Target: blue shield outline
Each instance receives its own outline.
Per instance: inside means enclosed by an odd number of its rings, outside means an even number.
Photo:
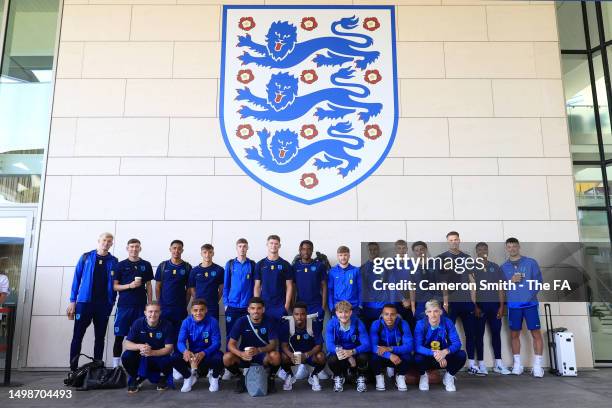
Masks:
[[[225,144],[235,163],[250,177],[264,187],[277,194],[303,204],[310,205],[318,203],[334,197],[350,190],[368,178],[371,174],[377,170],[387,157],[396,137],[399,113],[398,92],[397,63],[396,40],[395,6],[385,5],[223,5],[222,21],[221,56],[219,99],[219,119],[221,131]],[[378,159],[374,165],[356,180],[331,193],[312,199],[306,199],[292,195],[273,186],[253,173],[237,155],[229,140],[224,118],[225,83],[226,69],[227,26],[227,11],[238,9],[247,10],[258,9],[279,10],[302,9],[374,10],[386,10],[390,11],[391,39],[391,56],[393,76],[393,120],[392,131],[387,145],[383,153]]]

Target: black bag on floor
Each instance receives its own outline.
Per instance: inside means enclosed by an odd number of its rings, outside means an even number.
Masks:
[[[78,388],[78,391],[100,389],[108,389],[125,388],[127,384],[127,375],[124,369],[121,366],[110,369],[103,366],[101,367],[93,367],[88,369],[82,386]]]
[[[79,356],[74,357],[73,361],[76,359],[78,362],[79,357],[83,356],[91,360],[91,362],[87,363],[80,367],[68,373],[67,378],[63,380],[66,386],[77,387],[82,387],[85,379],[89,370],[92,369],[100,368],[100,367],[104,368],[104,362],[100,360],[96,360],[91,357],[84,354],[80,354]]]

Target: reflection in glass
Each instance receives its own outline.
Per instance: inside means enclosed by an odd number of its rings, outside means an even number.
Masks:
[[[556,3],[558,26],[564,29],[559,30],[560,48],[566,50],[586,50],[584,35],[583,20],[581,6],[580,2],[568,1],[557,1]]]
[[[59,0],[22,0],[10,2],[0,76],[0,132],[3,136],[0,140],[0,204],[15,203],[38,203],[44,150],[48,142],[51,101],[53,85],[53,63],[58,20]]]
[[[574,165],[573,167],[575,183],[575,190],[578,206],[605,206],[605,195],[600,165],[588,166],[590,165]]]
[[[607,214],[605,210],[579,210],[578,213],[580,234],[582,242],[609,242],[609,238]]]

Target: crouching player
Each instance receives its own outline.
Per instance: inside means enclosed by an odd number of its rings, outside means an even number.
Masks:
[[[352,370],[356,369],[358,374],[357,383],[357,392],[364,392],[367,390],[366,381],[366,375],[368,370],[369,356],[369,352],[371,349],[369,336],[362,321],[352,315],[352,305],[347,301],[340,301],[335,306],[335,316],[328,322],[326,330],[326,344],[328,355],[328,364],[334,375],[334,392],[342,392],[346,374],[350,368]]]
[[[307,364],[315,368],[308,379],[313,391],[320,391],[321,387],[319,381],[318,374],[324,369],[326,362],[325,356],[322,351],[322,339],[321,326],[313,323],[311,319],[308,323],[307,306],[305,302],[298,302],[294,305],[292,316],[288,318],[284,318],[280,329],[281,353],[281,366],[287,375],[284,381],[283,389],[286,391],[292,390],[292,386],[296,379],[291,370],[292,365]]]
[[[269,367],[268,392],[272,393],[276,391],[274,377],[281,363],[281,357],[277,350],[278,345],[277,324],[275,320],[265,315],[264,301],[258,297],[254,297],[249,300],[248,309],[248,315],[242,317],[233,325],[227,346],[228,351],[223,356],[224,365],[232,374],[238,376],[237,386],[235,392],[241,393],[246,391],[245,379],[239,368],[248,368],[253,363]]]
[[[126,350],[122,355],[122,364],[129,375],[128,388],[128,394],[136,393],[147,378],[152,382],[157,384],[157,390],[162,391],[167,388],[167,380],[173,369],[177,367],[180,362],[180,357],[172,355],[174,339],[174,329],[171,323],[160,318],[161,309],[157,302],[149,302],[145,309],[145,316],[138,319],[132,324],[124,345]]]
[[[370,331],[370,337],[372,348],[372,366],[376,379],[376,390],[381,391],[385,391],[385,381],[383,373],[386,367],[393,367],[395,370],[395,380],[398,391],[407,391],[405,376],[412,362],[413,340],[409,325],[398,314],[397,308],[395,304],[386,304],[383,308],[381,317],[372,324]]]
[[[209,380],[209,392],[215,392],[219,390],[219,377],[223,371],[223,355],[220,350],[221,338],[218,320],[207,314],[207,305],[204,299],[196,299],[192,302],[191,311],[191,316],[187,317],[182,323],[179,333],[177,347],[182,356],[180,363],[177,368],[184,380],[181,392],[189,392],[197,380],[198,371],[212,370]]]
[[[439,301],[432,299],[425,304],[425,317],[417,322],[414,335],[415,351],[415,360],[421,375],[419,386],[420,390],[425,391],[429,390],[429,380],[426,371],[433,368],[446,368],[446,373],[443,378],[443,383],[447,391],[456,391],[454,376],[464,365],[467,357],[465,352],[461,348],[461,341],[452,320],[444,316]]]

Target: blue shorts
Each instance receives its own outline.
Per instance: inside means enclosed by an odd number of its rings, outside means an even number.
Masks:
[[[528,330],[535,330],[540,329],[540,325],[539,310],[538,306],[532,306],[525,308],[508,308],[508,318],[511,331],[520,331],[522,328],[522,324],[524,318],[527,325]]]
[[[139,318],[144,316],[144,306],[119,306],[116,310],[114,325],[114,336],[122,336],[124,337],[128,335],[130,328],[134,321]]]

